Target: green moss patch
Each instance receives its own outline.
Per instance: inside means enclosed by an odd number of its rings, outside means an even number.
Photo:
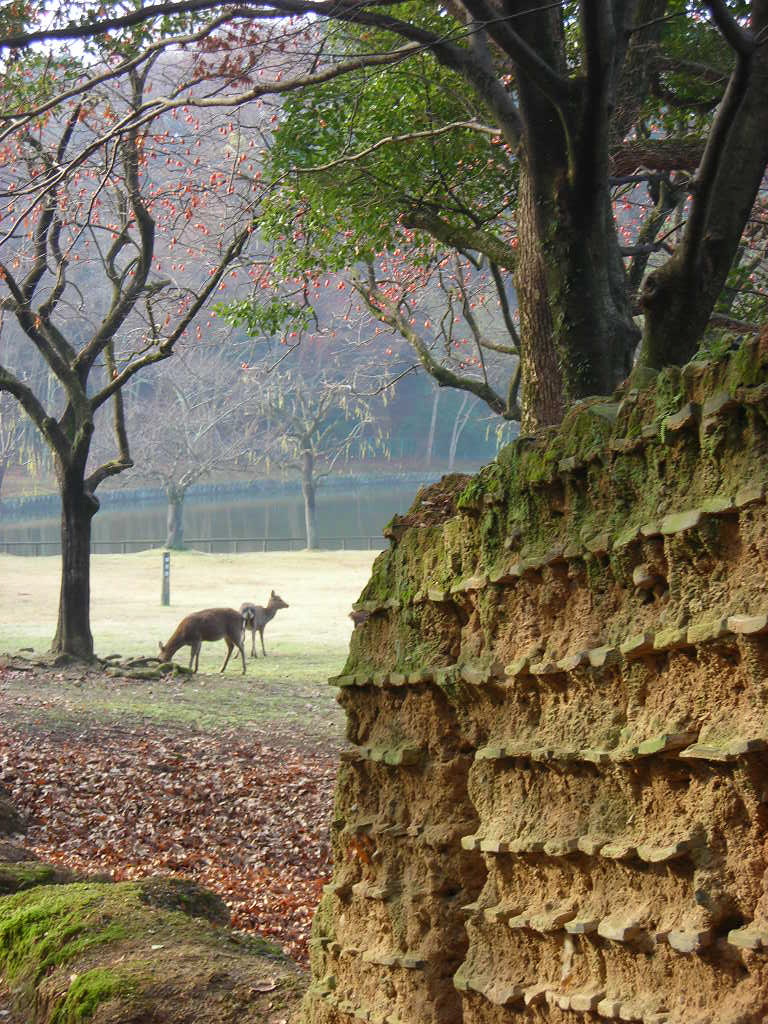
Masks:
[[[68,1022],[82,1022],[92,1020],[99,1006],[114,1000],[129,1000],[136,994],[138,987],[128,973],[101,968],[95,968],[74,977],[63,1001],[53,1013],[50,1019],[52,1024],[68,1024]]]
[[[272,945],[261,940],[241,937],[218,924],[229,916],[221,900],[192,883],[176,879],[153,879],[115,884],[95,882],[42,886],[0,898],[0,970],[12,996],[14,1011],[29,1024],[73,1024],[88,1021],[105,1024],[166,1022],[170,1024],[267,1024],[297,1005],[304,987],[304,975]]]
[[[14,893],[40,885],[53,884],[72,881],[74,876],[69,872],[38,861],[20,861],[12,863],[0,862],[0,896]]]
[[[527,562],[547,564],[563,556],[584,558],[588,585],[601,593],[619,570],[619,577],[628,581],[627,569],[606,558],[617,538],[638,536],[640,528],[672,513],[703,506],[712,496],[736,494],[746,481],[768,474],[768,331],[765,339],[750,340],[721,359],[665,369],[641,388],[633,387],[616,402],[602,398],[589,398],[571,407],[560,426],[518,439],[499,453],[495,461],[473,477],[451,477],[421,491],[406,516],[398,518],[390,549],[377,558],[362,598],[380,603],[380,610],[353,641],[345,672],[409,671],[423,666],[449,663],[464,642],[455,632],[464,625],[462,595],[450,598],[431,595],[450,594],[458,582],[485,574],[496,579]],[[440,628],[412,609],[431,606],[453,612],[456,628],[448,618]],[[480,624],[487,638],[496,629],[493,614],[485,614]],[[430,649],[425,638],[438,636],[445,645]],[[390,611],[387,601],[397,600],[399,611]],[[482,596],[471,602],[482,610]]]

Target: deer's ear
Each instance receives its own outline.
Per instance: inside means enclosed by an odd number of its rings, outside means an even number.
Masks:
[[[158,641],[158,647],[162,652],[163,646],[162,641]]]

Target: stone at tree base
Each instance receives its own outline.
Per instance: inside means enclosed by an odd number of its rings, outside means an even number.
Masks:
[[[512,445],[476,477],[458,482],[452,499],[432,506],[427,488],[399,521],[398,545],[378,558],[362,601],[434,591],[443,600],[407,604],[387,618],[386,635],[353,646],[345,674],[390,673],[381,689],[343,688],[351,743],[396,751],[404,745],[420,750],[418,763],[383,766],[368,759],[341,766],[336,812],[350,818],[374,815],[424,825],[420,833],[396,840],[376,833],[364,858],[342,833],[333,839],[337,877],[398,888],[385,905],[325,895],[316,919],[315,931],[362,955],[347,960],[319,947],[312,967],[316,977],[336,976],[335,998],[403,1024],[509,1024],[524,1019],[560,1024],[571,1017],[663,1024],[763,1024],[768,1017],[768,933],[761,927],[768,900],[768,866],[763,824],[768,737],[764,690],[768,679],[768,599],[765,538],[768,534],[768,349],[751,342],[727,359],[662,373],[609,421],[574,408],[559,431]],[[355,1016],[310,993],[303,1008],[305,1024],[353,1024]],[[423,970],[361,965],[366,951],[387,949],[424,957]],[[407,897],[408,885],[430,879],[417,903]],[[737,414],[732,395],[744,403],[750,391],[749,414]],[[430,679],[418,675],[423,666],[436,666]],[[437,834],[452,837],[438,846],[428,842]],[[562,980],[572,962],[580,973]]]
[[[26,832],[26,824],[22,816],[13,805],[5,789],[0,785],[0,836],[9,836],[15,834]]]

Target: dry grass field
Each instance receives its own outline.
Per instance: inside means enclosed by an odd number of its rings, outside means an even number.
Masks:
[[[190,612],[209,607],[225,606],[238,608],[244,600],[265,605],[273,588],[291,607],[278,613],[264,631],[268,658],[257,663],[261,674],[277,672],[295,677],[307,669],[323,672],[344,657],[352,625],[347,615],[368,577],[375,552],[288,552],[209,555],[195,551],[171,553],[171,606],[161,606],[161,553],[156,550],[124,555],[95,555],[92,559],[91,625],[96,653],[103,657],[113,653],[129,656],[156,654],[158,641],[166,641],[181,618]],[[0,555],[0,652],[13,653],[28,647],[39,653],[46,651],[55,632],[59,589],[60,561],[58,557],[31,558]],[[200,672],[218,671],[224,656],[224,643],[203,645]],[[174,659],[187,665],[190,648],[183,648]],[[249,660],[249,675],[255,664]]]
[[[161,686],[127,678],[117,683],[102,672],[89,672],[87,685],[76,668],[35,674],[34,682],[12,673],[0,687],[5,696],[0,723],[46,720],[52,724],[76,726],[90,720],[150,721],[213,729],[273,723],[318,739],[339,734],[341,715],[326,679],[343,668],[352,627],[348,612],[368,579],[375,552],[290,552],[233,554],[171,553],[171,606],[161,606],[162,553],[150,551],[124,555],[97,555],[92,558],[91,626],[96,654],[104,658],[110,655],[155,657],[160,639],[165,643],[180,620],[191,611],[226,605],[237,608],[246,600],[265,605],[273,588],[290,606],[278,612],[265,629],[266,658],[262,657],[257,637],[257,659],[250,658],[250,633],[246,637],[247,675],[242,677],[240,658],[232,657],[223,676],[219,672],[226,650],[223,642],[203,644],[198,676],[167,680]],[[26,558],[0,555],[0,653],[33,659],[48,652],[56,624],[60,565],[58,557]],[[176,653],[174,660],[185,667],[189,664],[189,647]]]

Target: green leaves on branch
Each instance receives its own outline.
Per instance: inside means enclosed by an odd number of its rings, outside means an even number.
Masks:
[[[517,171],[480,103],[455,75],[426,54],[393,67],[364,71],[286,97],[265,173],[273,180],[283,180],[263,207],[259,230],[278,245],[278,271],[342,270],[411,240],[404,227],[413,211],[428,211],[458,228],[489,229],[503,234],[510,221],[508,211],[516,201]]]
[[[254,297],[229,303],[218,303],[213,306],[213,310],[217,316],[234,328],[243,328],[250,337],[269,337],[279,334],[287,328],[297,330],[306,328],[312,319],[313,311],[310,306],[300,306],[290,300],[275,298],[265,303],[260,303]]]

